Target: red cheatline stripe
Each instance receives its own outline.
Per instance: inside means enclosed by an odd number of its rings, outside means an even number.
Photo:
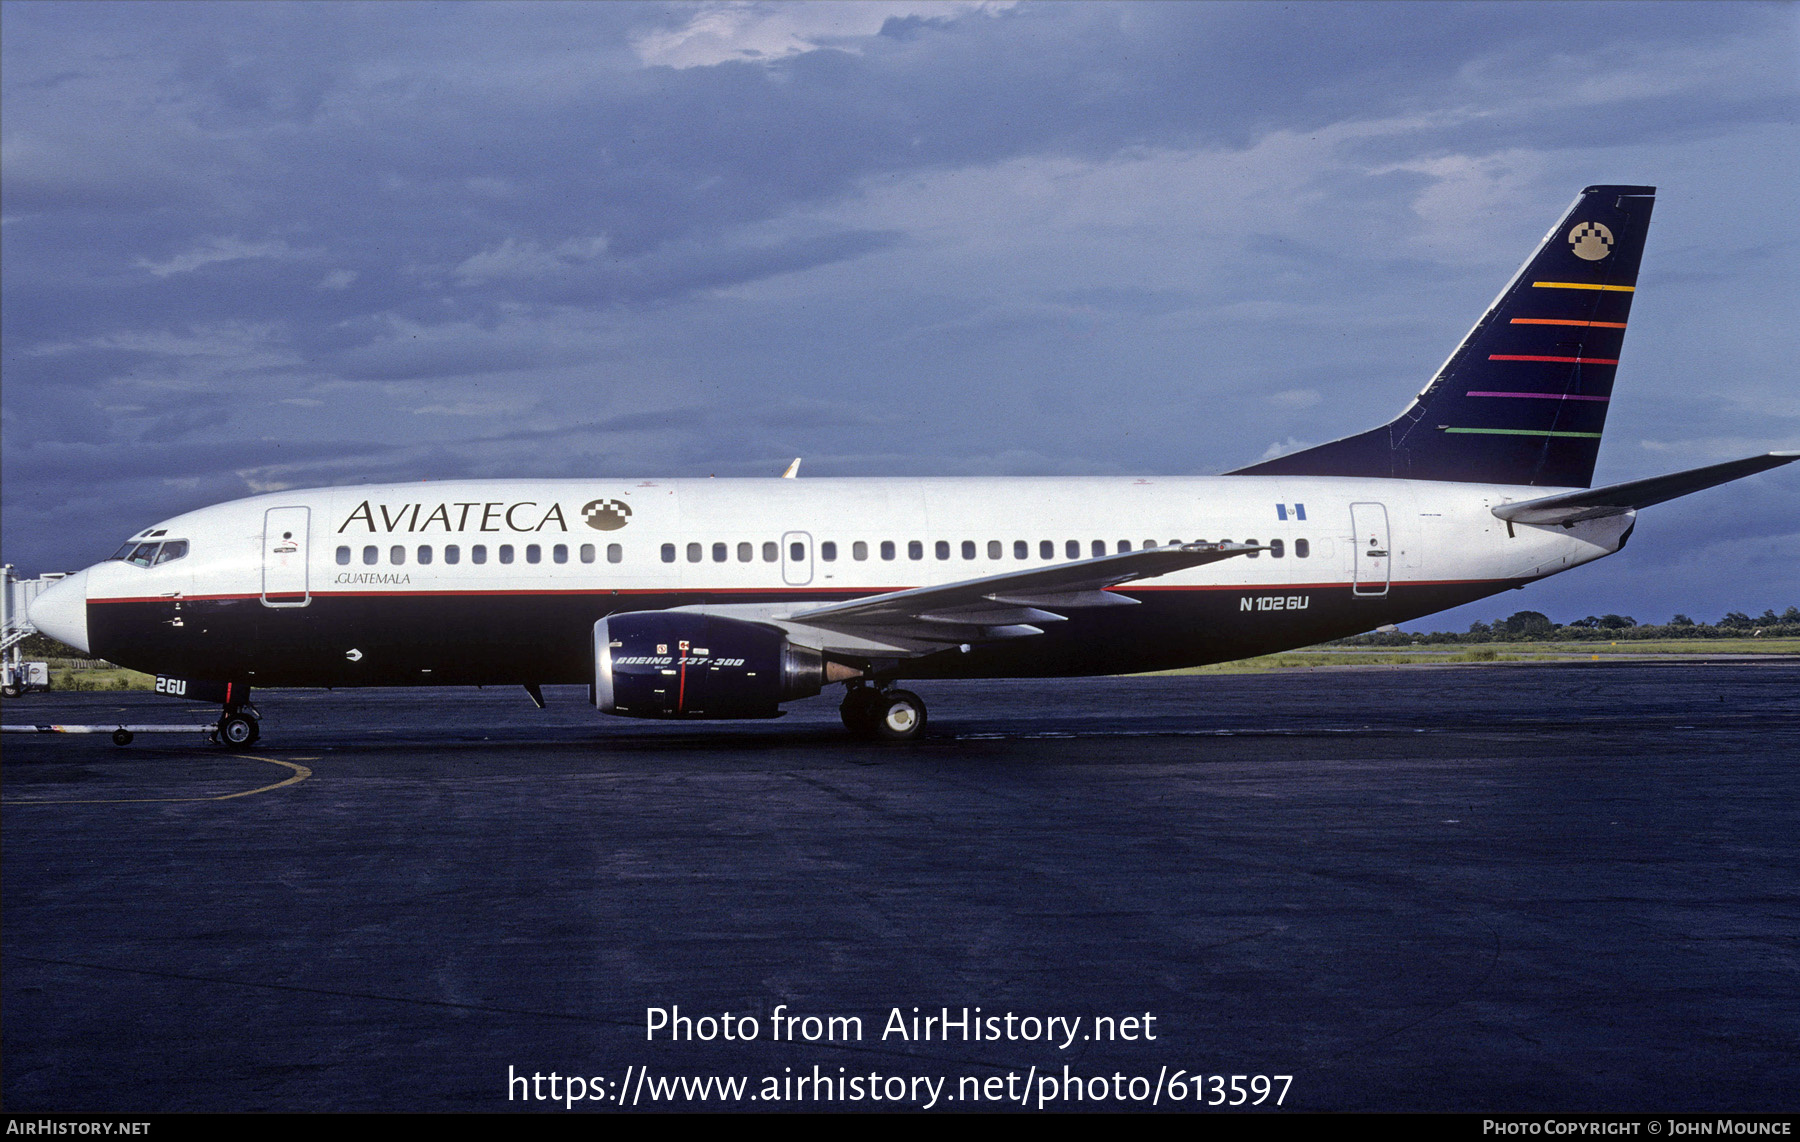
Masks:
[[[1628,325],[1623,322],[1611,322],[1565,319],[1533,318],[1512,318],[1510,324],[1528,324],[1625,329]]]
[[[1590,363],[1615,365],[1619,363],[1617,359],[1530,355],[1495,355],[1489,355],[1488,360],[1499,361],[1523,361],[1565,363]]]
[[[1470,391],[1465,395],[1473,397],[1524,398],[1569,400],[1579,400],[1605,402],[1610,398],[1606,396],[1597,396],[1532,392],[1512,392]]]

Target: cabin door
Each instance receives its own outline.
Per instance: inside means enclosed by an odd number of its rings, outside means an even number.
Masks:
[[[279,507],[266,510],[263,543],[263,579],[262,602],[269,607],[299,607],[309,604],[308,558],[310,509],[306,507]]]
[[[1364,502],[1351,504],[1354,538],[1354,595],[1366,597],[1386,597],[1389,588],[1391,559],[1388,516],[1384,504]]]

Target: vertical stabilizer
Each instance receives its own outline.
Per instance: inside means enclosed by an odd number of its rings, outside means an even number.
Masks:
[[[1337,475],[1570,487],[1590,486],[1635,288],[1655,187],[1603,185],[1587,187],[1415,401],[1394,421],[1373,430],[1234,471],[1234,475]]]

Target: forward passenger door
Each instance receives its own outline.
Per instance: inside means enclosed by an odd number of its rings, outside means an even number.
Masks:
[[[302,506],[270,508],[265,513],[265,526],[262,546],[263,554],[262,603],[269,607],[304,607],[310,602],[308,566],[310,509]]]

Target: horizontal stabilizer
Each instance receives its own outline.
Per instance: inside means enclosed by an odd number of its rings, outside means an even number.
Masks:
[[[1780,451],[1663,476],[1498,505],[1491,509],[1494,515],[1510,522],[1529,524],[1566,524],[1615,515],[1667,501],[1799,460],[1800,451]]]

